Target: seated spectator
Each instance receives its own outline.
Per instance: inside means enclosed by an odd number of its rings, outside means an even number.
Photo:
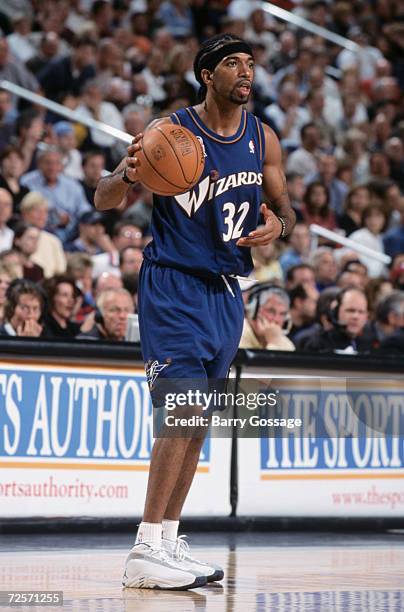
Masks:
[[[27,67],[36,77],[42,69],[53,60],[54,60],[60,55],[61,43],[58,33],[51,31],[41,33],[38,48],[34,56],[25,63]]]
[[[15,129],[16,135],[12,143],[14,147],[18,149],[23,157],[23,170],[19,170],[18,178],[20,178],[23,172],[26,173],[36,168],[37,161],[39,150],[39,145],[43,138],[45,128],[44,117],[42,113],[29,107],[20,113],[16,121]]]
[[[290,315],[292,322],[291,330],[288,337],[294,342],[297,335],[308,328],[311,327],[315,320],[316,309],[319,293],[317,289],[310,285],[298,285],[289,292],[290,302]]]
[[[326,186],[320,182],[314,181],[308,185],[308,186],[303,199],[303,205],[301,211],[305,225],[316,224],[333,231],[337,228],[335,213],[329,208],[329,192]]]
[[[0,325],[2,325],[4,321],[4,309],[6,301],[6,293],[9,286],[13,279],[13,275],[11,269],[7,266],[0,263]]]
[[[360,279],[360,283],[359,285],[362,290],[366,290],[365,289],[369,280],[368,270],[366,265],[358,259],[357,254],[353,253],[351,257],[347,256],[345,259],[340,261],[340,272],[343,273],[347,272],[358,275]]]
[[[77,148],[77,141],[73,126],[70,122],[62,120],[64,121],[59,121],[52,127],[57,140],[57,145],[62,155],[63,173],[66,176],[80,181],[83,177],[82,157],[80,152]]]
[[[0,252],[11,248],[13,241],[14,232],[9,228],[7,224],[11,218],[12,214],[12,198],[10,194],[6,189],[0,188]]]
[[[107,289],[100,293],[97,299],[96,303],[98,311],[96,313],[94,326],[88,332],[82,333],[77,336],[78,339],[84,339],[114,341],[124,341],[126,336],[128,315],[133,313],[134,307],[132,298],[128,291],[122,288],[117,289]]]
[[[34,92],[38,92],[39,88],[39,85],[37,80],[31,72],[26,68],[22,62],[11,56],[8,43],[6,38],[0,35],[0,80],[6,80]],[[17,101],[17,97],[13,94],[12,99],[13,107],[16,107]]]
[[[156,16],[165,26],[173,37],[186,37],[192,35],[194,28],[192,12],[188,2],[184,2],[181,0],[165,0],[161,5]]]
[[[287,187],[288,192],[290,201],[293,208],[296,214],[297,223],[303,221],[302,217],[301,210],[303,198],[305,191],[305,186],[304,182],[303,175],[292,172],[288,172],[286,175]]]
[[[331,304],[335,303],[335,299],[340,291],[340,289],[336,287],[330,287],[323,290],[319,295],[316,306],[315,319],[311,326],[295,334],[293,341],[296,347],[296,350],[304,350],[307,343],[312,337],[316,333],[322,330],[327,331],[332,329],[331,314]]]
[[[300,144],[300,134],[302,126],[308,123],[309,119],[308,111],[300,106],[300,96],[295,84],[290,82],[285,82],[280,87],[277,101],[268,106],[264,110],[264,115],[273,125],[280,139],[286,141],[291,146],[298,147]]]
[[[339,274],[336,282],[336,286],[340,289],[344,289],[350,287],[355,287],[360,289],[364,289],[364,285],[362,276],[356,271],[344,270]]]
[[[94,196],[97,185],[102,176],[105,169],[105,156],[101,151],[93,150],[85,153],[83,157],[83,171],[84,175],[82,180],[80,181],[89,204],[94,207]]]
[[[246,317],[244,323],[243,331],[240,343],[240,348],[294,351],[295,347],[286,335],[290,324],[290,319],[289,310],[290,302],[288,294],[282,288],[266,284],[257,285],[250,291],[247,302],[245,306]]]
[[[404,192],[404,145],[402,139],[396,136],[392,136],[385,144],[385,152],[388,158],[390,169],[390,178],[395,182],[396,182],[402,192]]]
[[[91,256],[85,253],[75,252],[68,255],[66,275],[74,280],[74,283],[81,293],[81,303],[79,308],[75,313],[75,320],[81,324],[89,314],[93,312],[95,305],[95,300],[93,294],[92,270],[93,266]],[[88,327],[91,328],[92,324]]]
[[[27,194],[23,199],[20,206],[21,218],[26,224],[36,227],[39,231],[39,237],[37,249],[30,258],[32,262],[42,267],[46,278],[52,277],[56,274],[61,274],[65,272],[66,266],[66,258],[62,243],[58,237],[45,230],[48,219],[48,210],[49,206],[48,202],[41,193],[33,191]]]
[[[380,254],[384,254],[384,248],[382,234],[387,224],[387,219],[383,210],[376,204],[371,204],[362,212],[362,228],[357,230],[351,234],[350,238],[360,245],[367,247]],[[367,268],[370,277],[374,278],[386,274],[386,268],[385,264],[369,256],[358,254],[359,259]]]
[[[281,254],[279,261],[285,278],[288,269],[299,264],[304,263],[307,261],[309,255],[311,242],[309,229],[305,223],[297,223],[289,237],[288,244],[290,245],[288,249]]]
[[[393,285],[391,281],[386,278],[378,277],[369,280],[365,288],[366,293],[368,301],[370,318],[373,319],[375,315],[375,310],[377,305],[382,299],[386,297],[393,292]]]
[[[95,67],[96,41],[88,35],[84,35],[77,38],[73,45],[71,53],[60,58],[57,58],[46,64],[42,70],[38,73],[38,78],[47,98],[58,100],[63,92],[78,96],[83,86],[87,80],[94,78],[95,74]]]
[[[80,332],[80,325],[72,320],[80,293],[73,279],[65,275],[57,275],[43,282],[43,287],[47,300],[47,312],[44,319],[44,325],[43,336],[54,338],[73,338]]]
[[[360,185],[353,188],[348,192],[344,205],[344,212],[340,215],[338,215],[338,226],[345,231],[345,236],[350,236],[355,231],[359,229],[362,225],[362,215],[364,211],[370,203],[370,193],[367,187],[362,185]]]
[[[316,283],[314,269],[310,264],[306,263],[302,263],[293,266],[288,269],[286,273],[286,281],[285,285],[287,290],[289,291],[295,287],[300,284],[306,285],[310,285],[316,288]]]
[[[36,252],[39,240],[39,231],[36,227],[27,224],[21,221],[14,228],[13,249],[19,253],[21,262],[23,269],[23,278],[36,282],[41,281],[44,277],[44,273],[43,268],[31,260],[31,256]]]
[[[318,171],[318,159],[320,152],[319,146],[320,144],[320,133],[318,128],[312,121],[303,125],[300,131],[301,137],[301,146],[299,147],[288,156],[286,167],[288,173],[292,172],[304,176],[314,174]]]
[[[338,269],[333,250],[329,247],[324,246],[318,248],[315,252],[312,258],[312,263],[314,270],[317,288],[320,292],[327,287],[334,285],[337,277]]]
[[[110,237],[106,234],[103,222],[103,214],[95,210],[84,213],[79,220],[79,236],[71,243],[65,246],[66,251],[73,252],[77,251],[87,253],[91,255],[96,255],[101,253],[113,251],[113,245]]]
[[[10,141],[14,133],[14,120],[10,117],[10,113],[12,114],[11,94],[8,91],[0,89],[0,156]]]
[[[343,207],[348,191],[348,186],[340,180],[336,178],[337,168],[337,161],[334,155],[327,154],[321,156],[318,165],[319,169],[318,172],[307,176],[306,183],[308,185],[313,182],[322,182],[328,190],[329,194],[329,207],[337,214],[341,214],[343,211]]]
[[[272,242],[267,245],[256,246],[251,249],[251,253],[254,265],[254,269],[252,276],[257,280],[261,282],[273,281],[276,285],[277,281],[281,285],[282,277],[282,270],[278,260],[279,252],[279,246],[276,242]]]
[[[7,145],[0,156],[0,188],[7,190],[10,194],[12,198],[13,210],[14,213],[18,213],[19,209],[20,203],[24,196],[29,193],[29,189],[20,184],[20,179],[24,170],[24,159],[20,149],[14,146]]]
[[[141,248],[129,247],[125,247],[120,253],[120,264],[119,266],[121,274],[121,277],[128,275],[138,276],[140,271],[141,266],[143,262],[143,254]]]
[[[0,252],[0,264],[7,266],[10,270],[13,276],[13,279],[23,279],[23,268],[20,254],[17,250],[13,249],[8,249]]]
[[[350,352],[368,352],[372,346],[372,339],[365,332],[366,324],[368,320],[368,307],[366,295],[361,289],[348,287],[340,292],[337,296],[335,303],[332,307],[331,316],[332,329],[327,331],[322,330],[314,334],[305,346],[305,350],[309,351],[324,352],[345,351]]]
[[[373,328],[377,338],[377,346],[381,352],[399,352],[404,353],[404,292],[400,291],[394,291],[380,300],[376,306],[375,313],[375,319],[373,323]]]
[[[404,198],[402,198],[401,221],[401,225],[386,232],[383,239],[384,249],[387,255],[393,258],[397,255],[404,253]]]
[[[23,279],[17,279],[12,281],[6,292],[6,303],[4,309],[4,322],[0,329],[0,335],[5,336],[18,336],[41,337],[43,328],[41,322],[44,313],[45,307],[44,295],[37,285],[31,281]]]
[[[142,233],[140,228],[127,221],[123,220],[118,222],[114,225],[112,239],[113,249],[108,252],[103,253],[93,256],[93,276],[97,277],[103,272],[112,272],[119,276],[119,253],[126,247],[131,246],[139,249],[142,245]]]
[[[40,192],[49,202],[49,217],[47,229],[58,236],[63,243],[75,238],[78,227],[78,220],[83,213],[91,209],[79,182],[63,175],[63,169],[61,153],[56,148],[48,148],[40,153],[38,157],[38,169],[24,175],[21,180],[22,184],[26,186],[32,191]]]

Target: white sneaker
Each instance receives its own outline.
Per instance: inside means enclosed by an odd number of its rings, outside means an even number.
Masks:
[[[188,536],[179,536],[176,541],[166,539],[162,539],[163,547],[169,554],[174,561],[185,571],[198,572],[206,577],[207,582],[219,581],[223,579],[224,575],[224,571],[220,566],[210,563],[201,562],[192,557],[190,553],[190,548],[187,542],[183,539]]]
[[[182,568],[169,556],[165,549],[153,547],[153,546],[143,542],[134,545],[129,554],[126,561],[124,575],[122,581],[123,586],[134,588],[162,589],[175,590],[183,590],[200,587],[206,584],[207,578],[200,572],[196,571],[192,572]]]

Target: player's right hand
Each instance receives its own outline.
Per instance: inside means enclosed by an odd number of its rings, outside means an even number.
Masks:
[[[142,148],[141,141],[143,137],[143,133],[138,133],[134,138],[131,145],[129,145],[127,149],[128,155],[126,158],[126,163],[127,169],[126,173],[128,178],[132,181],[138,180],[136,169],[138,164],[138,160],[135,154]]]

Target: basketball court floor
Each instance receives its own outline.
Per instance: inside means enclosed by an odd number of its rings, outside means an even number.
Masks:
[[[248,612],[281,611],[288,612],[381,611],[398,612],[404,610],[404,531],[388,531],[381,534],[364,533],[356,534],[278,532],[274,533],[191,533],[189,539],[195,556],[221,564],[225,570],[225,580],[201,588],[184,592],[176,592],[123,589],[120,584],[124,560],[133,539],[131,534],[126,534],[0,535],[0,590],[54,590],[64,592],[64,610],[78,611],[195,612]],[[26,610],[42,609],[50,611],[62,609],[52,606],[35,607],[0,608]]]

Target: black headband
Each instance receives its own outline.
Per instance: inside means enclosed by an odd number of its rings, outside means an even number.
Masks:
[[[211,50],[202,51],[194,67],[195,76],[199,83],[203,86],[203,80],[201,76],[201,72],[204,68],[212,72],[223,58],[224,58],[235,53],[244,53],[253,56],[253,52],[251,46],[244,41],[232,40],[228,41],[224,41],[220,44],[218,44],[218,48]]]

